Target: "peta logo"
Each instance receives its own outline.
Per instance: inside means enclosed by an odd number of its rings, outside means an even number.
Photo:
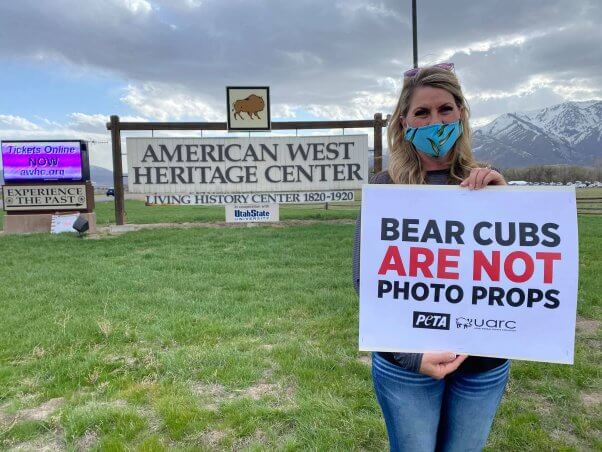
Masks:
[[[425,312],[413,311],[413,327],[416,328],[432,329],[445,330],[450,330],[450,314]]]

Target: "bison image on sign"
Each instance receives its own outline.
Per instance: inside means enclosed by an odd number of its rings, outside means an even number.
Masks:
[[[228,130],[235,131],[270,130],[270,110],[269,87],[227,87],[228,125]]]
[[[249,118],[253,119],[253,115],[260,119],[258,112],[263,111],[265,107],[265,103],[262,97],[257,96],[253,94],[244,99],[240,99],[235,101],[233,105],[234,117],[236,118],[239,114],[240,119],[244,119],[241,113],[248,113]]]

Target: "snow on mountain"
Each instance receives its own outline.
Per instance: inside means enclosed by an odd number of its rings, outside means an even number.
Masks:
[[[590,165],[597,159],[602,158],[602,101],[590,101],[586,102],[568,102],[539,110],[516,113],[503,114],[490,123],[475,129],[473,136],[473,150],[479,160],[488,161],[502,168],[547,164],[561,164]]]

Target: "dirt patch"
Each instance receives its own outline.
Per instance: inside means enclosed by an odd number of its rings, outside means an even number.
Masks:
[[[125,408],[129,406],[129,404],[126,400],[120,399],[115,399],[117,400],[105,401],[92,401],[83,406],[90,407],[106,407]]]
[[[362,355],[358,357],[358,361],[368,366],[371,366],[372,363],[372,359],[371,355]]]
[[[0,426],[2,426],[8,424],[12,422],[14,418],[14,416],[7,413],[10,407],[10,403],[5,403],[1,405],[0,406]]]
[[[602,392],[591,392],[589,393],[584,393],[580,394],[581,401],[586,408],[595,408],[599,407],[602,402]]]
[[[268,438],[266,434],[261,430],[256,430],[252,435],[245,437],[241,438],[234,442],[232,449],[235,450],[239,450],[247,448],[253,444],[257,444],[261,445],[265,447],[268,443]]]
[[[602,322],[592,319],[585,319],[581,317],[577,318],[576,326],[578,331],[587,335],[593,335],[597,333],[601,326]]]
[[[49,433],[36,439],[16,444],[6,450],[17,452],[15,451],[29,452],[33,451],[40,452],[54,452],[67,450],[66,449],[64,442],[60,436],[54,433]]]
[[[551,416],[555,409],[552,403],[545,397],[539,394],[534,393],[530,393],[528,396],[534,405],[534,410],[540,415],[547,416]]]
[[[219,384],[212,384],[201,382],[195,382],[191,384],[191,389],[194,394],[201,399],[205,409],[213,410],[217,410],[220,403],[226,401],[243,397],[248,397],[254,400],[259,400],[265,397],[271,397],[277,400],[278,405],[283,405],[291,403],[294,399],[294,389],[291,387],[285,387],[276,383],[271,383],[262,378],[260,381],[246,388],[229,390]]]
[[[248,396],[254,400],[259,400],[265,396],[274,396],[276,397],[280,395],[281,389],[279,385],[271,383],[258,383],[242,391],[244,395]]]
[[[145,407],[138,410],[139,414],[143,417],[148,420],[149,430],[152,432],[158,432],[162,426],[162,422],[160,418],[154,410],[150,408]]]
[[[97,227],[97,232],[87,235],[85,238],[95,240],[115,236],[128,232],[150,229],[172,228],[177,229],[206,228],[234,228],[257,227],[266,227],[279,228],[287,226],[322,224],[355,224],[355,220],[351,219],[300,219],[296,220],[292,219],[290,220],[283,220],[277,223],[247,223],[240,224],[236,223],[214,222],[176,223],[131,224],[121,225],[113,225]]]
[[[195,395],[203,397],[209,397],[219,399],[225,399],[233,397],[233,395],[227,391],[225,387],[219,384],[215,383],[214,384],[201,382],[195,382],[192,386],[192,390]]]
[[[107,355],[104,360],[105,363],[111,365],[117,365],[121,367],[135,368],[138,362],[136,358],[130,356],[112,355]]]
[[[115,238],[119,236],[121,234],[111,234],[107,232],[101,232],[103,233],[95,232],[97,233],[88,234],[83,237],[87,240],[101,240],[111,238]]]
[[[98,434],[94,431],[86,431],[84,435],[78,439],[75,443],[75,451],[85,451],[89,450],[97,443],[98,439]]]
[[[289,386],[284,386],[278,383],[271,383],[263,379],[249,387],[244,389],[236,390],[237,397],[248,397],[256,401],[260,400],[265,397],[269,397],[275,399],[276,405],[281,407],[283,406],[293,404],[295,391],[293,387]]]
[[[223,439],[228,435],[225,431],[217,430],[209,430],[202,433],[199,439],[201,443],[213,449],[218,447]]]
[[[191,386],[191,390],[196,396],[202,400],[203,407],[208,410],[217,411],[220,403],[227,400],[232,399],[236,396],[234,393],[227,391],[225,387],[217,383],[213,384],[201,382],[194,382]]]
[[[570,432],[558,429],[555,429],[550,432],[550,437],[555,440],[562,442],[570,446],[578,446],[580,441],[577,437]]]
[[[22,410],[17,413],[17,417],[21,420],[36,421],[41,421],[45,420],[55,411],[64,404],[65,399],[61,397],[51,399],[41,405],[37,407]]]

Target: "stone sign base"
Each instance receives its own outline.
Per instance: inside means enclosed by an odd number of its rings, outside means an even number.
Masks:
[[[3,228],[4,234],[34,233],[39,232],[50,232],[51,228],[51,221],[53,213],[38,213],[34,214],[4,214],[4,224]],[[88,233],[92,233],[96,232],[96,214],[93,212],[89,213],[80,213],[89,223]],[[76,212],[68,212],[71,213],[78,213]]]

